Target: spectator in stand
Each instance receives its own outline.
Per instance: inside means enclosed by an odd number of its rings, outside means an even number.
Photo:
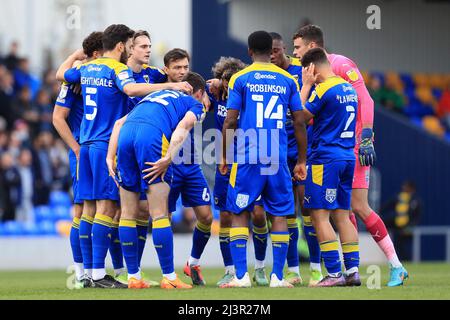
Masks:
[[[11,129],[14,122],[19,118],[19,114],[13,109],[14,93],[14,79],[10,71],[4,66],[0,65],[0,117],[2,117],[6,120],[8,125],[8,129]]]
[[[446,127],[447,130],[450,131],[450,80],[449,80],[446,88],[443,92],[440,100],[437,107],[437,115],[442,122],[443,122]]]
[[[33,79],[30,72],[29,60],[26,58],[20,58],[18,64],[17,68],[14,71],[14,75],[15,83],[14,90],[16,93],[21,91],[23,87],[27,87],[31,88],[33,85]]]
[[[38,135],[40,127],[40,118],[39,111],[36,107],[32,102],[32,98],[31,91],[29,87],[23,87],[20,92],[14,106],[15,111],[17,111],[21,118],[25,120],[30,128],[32,137],[34,137]]]
[[[399,258],[406,261],[410,261],[412,253],[411,251],[412,239],[412,228],[418,224],[420,219],[422,206],[421,201],[416,192],[416,185],[411,181],[405,181],[402,186],[401,190],[396,197],[381,207],[381,211],[384,216],[386,216],[386,225],[393,231],[395,247],[397,247]]]
[[[16,216],[16,208],[20,202],[21,192],[20,188],[21,186],[21,182],[19,173],[14,163],[14,157],[8,152],[6,152],[1,155],[0,160],[0,190],[2,194],[2,207],[0,210],[2,213],[2,217],[0,217],[0,220],[4,222],[9,221],[15,220]]]
[[[38,91],[34,108],[33,109],[38,111],[40,118],[40,127],[39,131],[53,131],[52,118],[53,110],[53,106],[51,102],[51,98],[47,90],[42,89]]]
[[[399,113],[403,113],[403,109],[406,103],[405,98],[402,93],[402,88],[398,78],[394,75],[390,75],[386,77],[385,86],[382,86],[381,81],[377,76],[372,76],[369,82],[369,86],[368,90],[376,105],[381,105],[388,109]]]
[[[8,133],[1,128],[0,129],[0,156],[7,151],[8,147],[9,139]],[[0,118],[0,122],[2,122],[2,118]]]
[[[19,46],[18,42],[15,41],[11,43],[10,51],[8,55],[4,58],[4,63],[7,68],[11,71],[13,71],[17,68],[19,64],[19,59],[20,61],[18,54],[19,50]]]
[[[53,169],[50,153],[50,149],[53,142],[53,137],[50,132],[41,132],[34,141],[34,148],[32,158],[33,158],[33,162],[34,186],[35,193],[34,196],[34,203],[36,206],[41,205],[46,205],[49,201],[49,197],[53,181]]]
[[[34,180],[32,170],[32,155],[30,150],[26,149],[22,149],[19,156],[18,163],[18,171],[20,175],[21,185],[21,197],[20,204],[17,210],[16,217],[16,221],[27,222],[34,222],[33,197],[34,192],[33,190]]]

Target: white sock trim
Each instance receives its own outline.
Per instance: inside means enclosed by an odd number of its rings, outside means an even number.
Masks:
[[[164,278],[165,277],[171,281],[172,281],[176,280],[177,276],[175,272],[173,272],[169,274],[163,274]]]
[[[189,266],[197,266],[199,265],[199,261],[201,260],[191,257],[190,256],[188,262]]]
[[[255,269],[260,269],[265,267],[265,261],[255,260]]]
[[[102,269],[93,269],[92,272],[92,279],[95,281],[103,279],[106,275],[106,271],[105,268],[100,268]]]
[[[297,267],[288,267],[288,271],[291,272],[298,274],[300,274],[299,266],[295,266]]]

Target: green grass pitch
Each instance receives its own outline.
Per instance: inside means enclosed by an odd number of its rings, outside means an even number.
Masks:
[[[450,265],[442,263],[426,263],[422,264],[411,264],[405,265],[410,274],[410,278],[403,287],[387,288],[388,270],[386,266],[381,266],[381,289],[367,289],[366,282],[369,275],[366,267],[362,266],[360,270],[364,286],[357,288],[310,288],[302,286],[291,289],[276,289],[256,287],[245,289],[218,289],[215,284],[222,274],[223,269],[204,269],[204,274],[207,286],[184,291],[168,291],[157,288],[142,290],[115,290],[93,289],[71,290],[67,289],[66,282],[69,275],[62,271],[9,272],[5,271],[0,271],[0,299],[4,299],[85,300],[138,300],[142,299],[163,300],[257,300],[296,299],[294,300],[318,299],[322,300],[329,299],[370,299],[450,299]],[[159,280],[160,276],[160,270],[144,270],[152,279]],[[306,267],[302,267],[302,273],[305,284],[309,279],[309,272]],[[182,270],[177,270],[178,274],[187,282],[191,280],[182,275]]]

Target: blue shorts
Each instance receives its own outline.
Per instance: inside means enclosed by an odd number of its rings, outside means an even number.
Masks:
[[[220,173],[218,168],[216,168],[216,172],[214,190],[215,209],[222,211],[227,211],[226,207],[227,199],[227,194],[229,183],[230,173],[233,166],[229,165],[228,172],[225,176]],[[262,206],[264,205],[260,196],[255,202],[255,205]]]
[[[292,185],[290,173],[287,163],[278,165],[280,166],[275,170],[271,170],[271,175],[261,171],[268,170],[270,165],[252,164],[234,164],[231,170],[227,196],[227,211],[237,214],[247,211],[251,212],[258,198],[262,196],[262,203],[265,211],[274,216],[286,216],[294,214],[295,210],[294,198],[292,190]]]
[[[144,164],[147,162],[156,162],[162,158],[168,147],[168,140],[160,129],[154,126],[147,124],[130,122],[126,122],[121,129],[118,142],[117,159],[117,173],[120,186],[126,190],[133,192],[144,193],[148,190],[148,181],[144,180],[145,173],[141,173],[144,170],[150,167]],[[164,182],[171,185],[172,179],[172,166],[169,166],[163,181],[161,176],[151,183],[154,184]]]
[[[108,144],[105,142],[97,142],[81,146],[78,177],[79,177],[78,187],[79,198],[83,200],[109,200],[118,201],[119,199],[118,189],[113,179],[109,176],[109,172],[106,164],[106,160]]]
[[[310,209],[317,209],[334,210],[338,209],[345,210],[350,210],[351,206],[351,197],[353,177],[354,174],[355,160],[344,160],[340,161],[334,161],[324,164],[310,164],[308,167],[308,176],[306,181],[304,201],[304,207]]]
[[[78,177],[78,162],[76,156],[72,150],[70,150],[69,153],[69,165],[71,174],[72,182],[72,187],[74,200],[74,204],[83,204],[83,200],[79,198]]]
[[[169,196],[169,212],[176,212],[176,203],[180,195],[182,196],[182,205],[185,207],[196,207],[200,206],[211,205],[211,197],[208,185],[199,164],[180,164],[176,165],[173,165],[173,181]]]

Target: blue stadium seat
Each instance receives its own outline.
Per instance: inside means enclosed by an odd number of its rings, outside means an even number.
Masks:
[[[415,87],[414,81],[413,80],[410,74],[402,73],[399,74],[400,78],[404,84],[405,85],[405,89],[410,89],[410,88],[414,89]]]
[[[55,219],[56,220],[72,220],[70,211],[70,207],[64,206],[57,206],[52,209],[53,211],[53,216]]]
[[[37,224],[33,223],[25,223],[21,226],[23,226],[23,230],[25,235],[34,236],[39,235],[41,234],[40,229],[39,229]]]
[[[72,201],[70,196],[68,193],[60,191],[52,191],[50,195],[50,206],[54,207],[61,206],[69,206],[69,208],[72,204]]]
[[[55,235],[57,234],[55,224],[53,221],[46,220],[39,223],[38,226],[39,233],[43,235]]]
[[[420,127],[423,127],[423,123],[421,118],[419,117],[412,117],[410,118],[412,123]]]
[[[5,236],[5,232],[3,223],[0,222],[0,237]]]
[[[39,206],[34,209],[35,211],[35,219],[36,223],[39,223],[45,220],[49,220],[52,219],[53,213],[52,214],[52,209],[48,206]]]
[[[435,100],[440,100],[442,96],[442,90],[440,89],[435,88],[433,89],[432,90],[433,96],[437,99]]]
[[[13,221],[9,221],[4,223],[4,234],[8,236],[20,236],[24,234],[24,231],[23,224],[19,222]]]

